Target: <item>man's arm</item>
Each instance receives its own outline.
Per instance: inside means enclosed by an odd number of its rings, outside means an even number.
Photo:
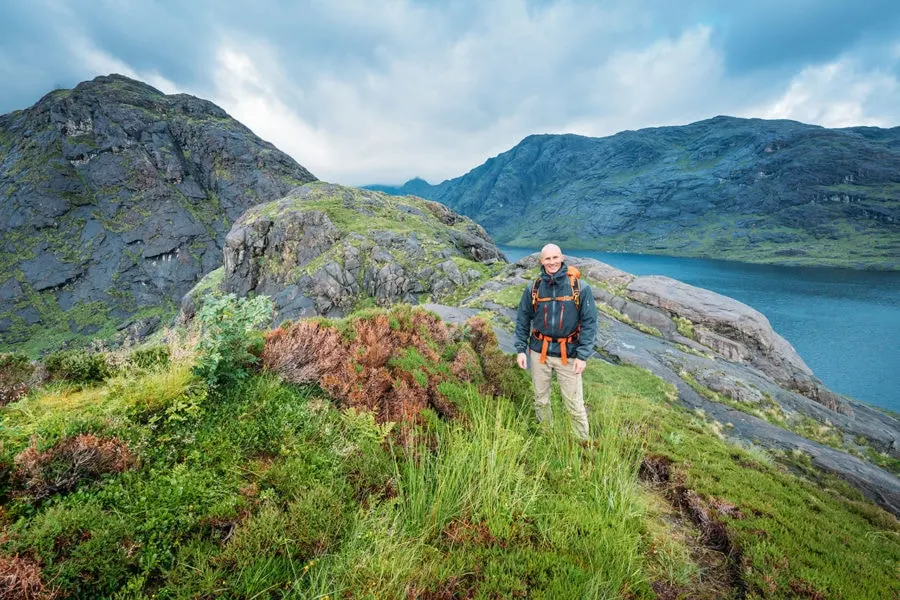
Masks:
[[[581,328],[578,340],[578,346],[576,350],[576,358],[585,361],[594,353],[594,345],[597,332],[597,309],[590,286],[586,285],[582,285],[580,296],[580,306]]]
[[[530,286],[526,286],[523,292],[517,311],[517,315],[515,331],[515,346],[517,353],[517,362],[522,369],[526,368],[526,355],[534,311],[532,303]]]

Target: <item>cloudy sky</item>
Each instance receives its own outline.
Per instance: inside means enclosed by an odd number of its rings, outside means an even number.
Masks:
[[[596,136],[651,126],[684,124],[718,115],[792,119],[832,127],[866,124],[887,127],[900,126],[900,4],[894,0],[621,0],[599,1],[575,0],[255,0],[249,3],[224,0],[0,0],[0,114],[29,106],[48,91],[112,72],[139,78],[168,93],[183,92],[210,99],[323,179],[346,184],[399,183],[418,175],[434,183],[460,175],[532,134],[570,132]]]

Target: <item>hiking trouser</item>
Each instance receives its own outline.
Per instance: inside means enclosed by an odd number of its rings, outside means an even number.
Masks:
[[[571,419],[573,431],[580,440],[589,440],[589,428],[587,416],[583,400],[582,376],[573,374],[573,364],[563,365],[560,357],[547,356],[545,364],[540,363],[540,353],[529,349],[532,381],[535,393],[535,408],[537,419],[540,423],[548,425],[552,422],[552,412],[550,402],[550,393],[552,374],[556,373],[565,407]]]

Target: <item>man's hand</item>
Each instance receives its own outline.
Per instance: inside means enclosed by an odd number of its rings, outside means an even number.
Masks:
[[[517,356],[517,360],[518,366],[522,369],[526,369],[527,367],[527,357],[525,353],[518,353]]]
[[[586,361],[579,359],[575,359],[573,362],[573,370],[575,375],[580,375],[585,369],[586,365]]]

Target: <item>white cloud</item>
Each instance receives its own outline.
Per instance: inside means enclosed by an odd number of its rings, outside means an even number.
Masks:
[[[214,99],[237,118],[290,154],[321,178],[348,183],[401,182],[415,174],[436,182],[463,173],[495,154],[505,151],[529,134],[567,130],[577,117],[613,106],[632,108],[638,103],[649,124],[655,93],[652,86],[666,86],[672,97],[681,77],[685,91],[691,84],[688,71],[697,72],[698,53],[708,46],[708,31],[701,29],[625,57],[612,66],[606,65],[611,39],[627,35],[635,26],[619,11],[571,2],[535,5],[517,0],[503,0],[467,15],[465,28],[452,21],[442,5],[390,3],[389,18],[380,19],[377,8],[365,3],[332,9],[347,13],[329,15],[334,21],[370,22],[380,35],[365,66],[351,60],[344,69],[318,70],[309,66],[317,57],[287,56],[242,33],[239,52],[234,41],[226,42],[219,54]],[[597,64],[624,77],[632,58],[639,68],[653,69],[649,83],[643,85],[639,79],[617,85],[619,91],[599,104]],[[629,102],[632,95],[641,95],[641,103]]]
[[[280,99],[277,87],[278,81],[270,79],[271,69],[264,69],[248,55],[224,44],[218,53],[214,79],[213,101],[220,105],[232,116],[247,126],[262,138],[275,144],[278,148],[294,157],[314,174],[321,177],[320,173],[334,168],[338,159],[326,135],[304,120]]]
[[[724,7],[702,22],[698,18],[708,5],[689,1],[675,8],[654,0],[613,0],[601,3],[578,0],[497,0],[490,2],[424,2],[412,0],[259,3],[254,6],[198,0],[176,10],[174,2],[143,2],[104,5],[92,12],[49,1],[33,20],[69,47],[66,69],[81,80],[115,71],[141,79],[166,92],[188,92],[212,100],[323,179],[349,184],[398,183],[418,174],[433,182],[460,175],[536,132],[609,135],[625,129],[688,123],[720,114],[795,119],[832,126],[855,124],[896,125],[900,119],[900,89],[895,75],[900,53],[896,39],[869,41],[869,48],[852,47],[826,64],[793,66],[787,44],[741,48],[766,54],[752,69],[729,70],[728,39],[769,44],[746,19],[715,18],[730,14]],[[0,79],[22,81],[12,70],[17,61],[6,59],[0,38]],[[141,23],[140,35],[124,36],[116,23]],[[179,28],[185,10],[205,28]],[[20,72],[42,73],[41,68],[28,66]],[[779,38],[790,41],[791,24]]]
[[[147,71],[137,71],[123,61],[93,45],[89,39],[73,34],[68,46],[72,54],[71,58],[75,61],[88,73],[106,74],[115,73],[145,82],[167,94],[177,93],[181,91],[178,86],[155,70]]]
[[[704,26],[698,26],[682,32],[676,39],[665,38],[653,42],[644,48],[616,50],[595,70],[583,75],[591,80],[588,85],[592,106],[596,108],[582,118],[564,124],[563,130],[596,136],[607,135],[626,129],[684,123],[710,116],[709,91],[725,88],[721,55],[711,44],[711,28]]]
[[[900,83],[895,75],[883,69],[863,69],[855,59],[845,57],[828,64],[805,68],[794,77],[783,94],[772,102],[749,110],[747,116],[775,119],[783,118],[830,127],[844,127],[858,125],[869,125],[891,127],[897,124],[897,104],[900,99]]]

